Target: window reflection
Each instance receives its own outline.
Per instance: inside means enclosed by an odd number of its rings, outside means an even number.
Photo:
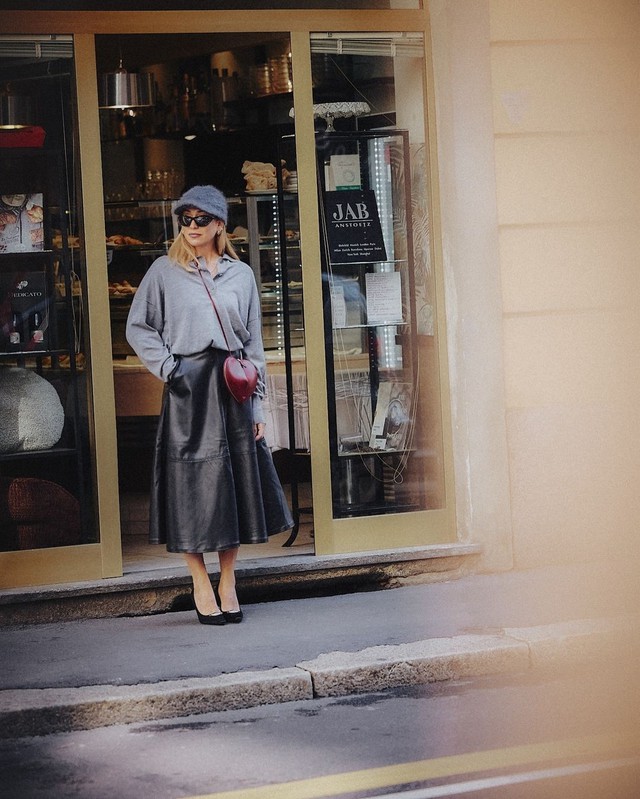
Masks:
[[[84,265],[78,192],[73,45],[72,36],[0,37],[0,85],[4,86],[0,102],[0,478],[0,550],[10,551],[74,545],[97,540],[90,443],[83,283]]]
[[[433,277],[430,247],[426,175],[426,143],[423,108],[424,52],[422,34],[317,32],[311,35],[313,93],[318,165],[323,194],[325,312],[334,516],[338,517],[438,508],[444,505],[443,456]],[[343,256],[350,246],[345,230],[343,242],[331,241],[330,213],[342,196],[341,208],[351,199],[355,208],[373,202],[364,213],[378,216],[384,253],[368,257],[372,244],[367,241],[361,258]],[[363,235],[371,235],[371,228],[364,228]]]

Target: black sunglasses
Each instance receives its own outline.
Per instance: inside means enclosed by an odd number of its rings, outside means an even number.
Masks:
[[[214,216],[206,215],[191,216],[184,214],[179,214],[178,219],[181,226],[190,227],[192,221],[195,222],[197,227],[207,227],[215,218]]]

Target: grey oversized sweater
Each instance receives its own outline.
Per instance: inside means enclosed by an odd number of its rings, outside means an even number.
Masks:
[[[258,369],[259,379],[256,391],[252,398],[254,422],[264,422],[261,399],[265,391],[265,359],[261,331],[260,300],[253,271],[247,264],[224,255],[220,261],[218,274],[213,278],[200,258],[200,275],[195,271],[187,271],[165,256],[156,259],[144,276],[133,298],[126,328],[126,339],[149,371],[166,382],[177,364],[176,356],[196,354],[210,347],[226,350],[225,340],[213,308],[201,280],[202,275],[216,304],[232,351],[242,349]]]

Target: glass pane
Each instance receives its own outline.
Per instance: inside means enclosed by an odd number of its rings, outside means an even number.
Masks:
[[[71,37],[60,36],[48,47],[50,37],[42,37],[37,48],[32,38],[24,41],[18,57],[0,40],[1,123],[0,132],[0,531],[0,550],[14,550],[71,545],[96,541],[93,468],[90,449],[87,346],[84,289],[85,262],[82,241],[82,216],[79,204],[74,82],[73,44]]]
[[[120,58],[129,74],[151,75],[154,92],[154,105],[113,108],[104,102],[100,112],[110,308],[119,454],[119,473],[125,549],[147,522],[147,496],[158,416],[161,408],[162,382],[148,372],[125,339],[125,325],[134,293],[152,261],[167,252],[177,232],[173,208],[185,188],[209,183],[219,187],[228,199],[228,236],[239,258],[252,267],[261,298],[262,331],[267,363],[266,437],[283,482],[290,485],[292,510],[298,519],[297,482],[308,482],[308,467],[300,468],[288,451],[308,450],[302,285],[294,129],[290,113],[293,102],[290,42],[287,32],[259,34],[223,33],[96,36],[98,87],[118,66]],[[134,512],[136,524],[127,523]]]
[[[334,517],[365,515],[440,508],[444,501],[443,452],[433,277],[430,249],[423,100],[423,44],[419,34],[312,34],[312,56],[318,168],[322,191],[323,259]]]

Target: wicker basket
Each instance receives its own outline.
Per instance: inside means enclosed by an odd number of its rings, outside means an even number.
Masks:
[[[74,545],[81,542],[81,531],[79,502],[71,493],[61,486],[50,481],[36,478],[0,478],[0,548],[4,550],[29,549]]]

